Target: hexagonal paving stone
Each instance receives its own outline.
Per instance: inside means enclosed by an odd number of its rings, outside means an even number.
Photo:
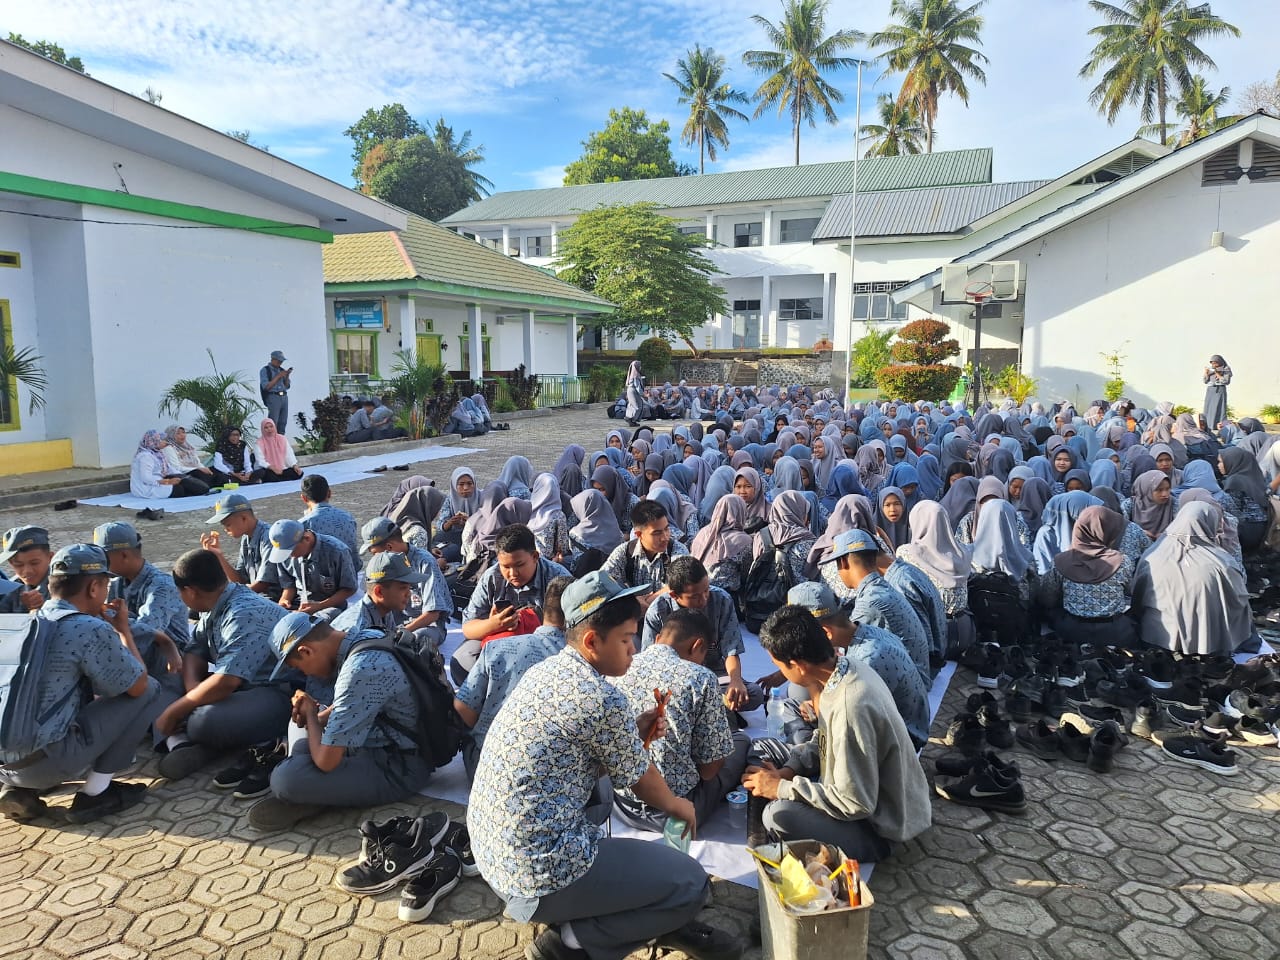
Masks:
[[[1053,853],[1058,848],[1038,830],[1028,827],[1006,823],[989,838],[992,849],[1018,858],[1039,860]]]
[[[966,956],[971,957],[996,958],[1000,960],[1046,960],[1050,956],[1042,941],[1010,936],[1002,931],[991,930],[984,932],[966,944]],[[1054,933],[1049,936],[1058,935]]]
[[[1077,925],[1087,927],[1098,932],[1113,933],[1122,927],[1132,919],[1117,909],[1116,903],[1111,895],[1088,886],[1060,885],[1048,891],[1042,901],[1046,909],[1064,925]]]
[[[922,894],[901,903],[900,908],[905,915],[913,918],[912,929],[942,940],[953,941],[963,940],[976,932],[980,928],[969,907],[958,901]]]
[[[490,919],[501,913],[504,905],[485,883],[472,880],[463,882],[451,893],[437,905],[433,918],[438,918],[440,922],[475,921]]]
[[[277,932],[268,934],[233,944],[227,950],[225,956],[228,960],[297,960],[301,957],[305,943],[300,939]]]
[[[78,956],[76,960],[142,960],[146,955],[143,951],[135,947],[121,943],[115,943],[88,952]]]
[[[172,869],[178,862],[182,855],[183,849],[180,845],[164,842],[158,842],[143,846],[129,849],[118,854],[114,857],[110,868],[113,875],[129,880]]]
[[[987,849],[981,837],[975,834],[952,827],[934,827],[917,837],[922,849],[931,857],[956,861],[963,863],[973,863],[986,854]]]
[[[150,951],[158,949],[193,938],[198,934],[208,914],[204,907],[184,901],[166,905],[138,915],[125,934],[125,942]]]
[[[389,960],[431,960],[437,958],[457,957],[458,953],[457,942],[460,936],[448,927],[428,924],[401,925],[402,932],[386,939],[382,955]]]
[[[1120,847],[1141,850],[1148,853],[1170,853],[1179,845],[1179,841],[1161,828],[1159,821],[1147,822],[1126,818],[1116,818],[1104,824],[1104,830]]]
[[[1213,917],[1202,917],[1193,922],[1188,929],[1191,935],[1212,957],[1266,958],[1275,955],[1276,944],[1268,939],[1265,933],[1255,928],[1242,917],[1236,920]]]
[[[1078,884],[1101,889],[1111,889],[1120,884],[1121,878],[1112,862],[1108,859],[1070,850],[1060,850],[1043,861],[1046,867],[1063,882],[1070,884]]]
[[[975,901],[974,908],[989,925],[999,930],[1035,937],[1043,936],[1056,926],[1056,922],[1034,898],[1003,890],[992,890],[985,893]]]
[[[91,843],[83,843],[75,851],[59,853],[42,860],[34,876],[53,885],[61,884],[76,879],[103,872],[112,859],[110,852]]]
[[[62,918],[43,944],[48,948],[67,957],[77,957],[90,950],[118,942],[133,919],[126,911],[113,907]]]
[[[193,900],[213,909],[240,899],[250,897],[260,892],[266,879],[264,875],[242,865],[235,865],[200,876],[191,894]]]
[[[334,867],[327,859],[313,857],[300,862],[279,867],[271,871],[264,886],[264,892],[269,896],[282,902],[287,903],[306,893],[319,889],[330,888],[334,877]]]
[[[1179,862],[1187,866],[1194,879],[1217,881],[1221,883],[1237,883],[1247,874],[1242,864],[1233,856],[1213,848],[1183,844],[1176,853]]]
[[[35,946],[43,942],[50,931],[58,922],[56,918],[37,909],[0,918],[0,944],[4,944],[7,949],[16,949]]]
[[[486,921],[468,925],[462,932],[459,944],[460,955],[466,957],[478,956],[493,957],[507,956],[515,952],[519,938],[514,924]]]
[[[50,887],[36,878],[24,878],[15,880],[0,887],[0,918],[24,913],[35,908],[48,893]]]
[[[965,960],[965,952],[960,945],[919,934],[913,934],[890,946],[888,955],[896,960]]]
[[[1174,885],[1188,878],[1188,873],[1175,859],[1138,849],[1122,848],[1114,853],[1111,859],[1122,877],[1128,877],[1156,884],[1167,884]]]
[[[279,920],[281,911],[277,904],[254,897],[240,899],[234,906],[211,913],[205,928],[204,936],[212,940],[226,944],[240,943],[274,929]]]
[[[1225,918],[1244,923],[1252,923],[1262,915],[1263,907],[1243,888],[1233,884],[1193,882],[1180,886],[1179,892],[1193,908],[1203,914]]]
[[[378,960],[383,944],[383,936],[356,926],[349,926],[344,929],[305,942],[303,960]]]
[[[355,915],[356,907],[352,897],[334,888],[326,888],[292,901],[286,907],[279,925],[280,931],[308,940],[321,936],[349,925]]]
[[[983,886],[983,882],[971,865],[950,861],[933,861],[929,870],[920,873],[914,877],[914,884],[920,891],[963,901],[970,900]],[[993,857],[988,857],[981,862],[984,867],[992,861]],[[878,883],[876,890],[878,900],[880,888]],[[875,879],[879,880],[878,866]]]
[[[1188,841],[1222,851],[1228,851],[1236,841],[1236,837],[1215,820],[1222,815],[1219,807],[1212,816],[1214,820],[1186,815],[1175,815],[1164,820],[1160,825],[1181,843]]]
[[[1096,855],[1106,855],[1116,850],[1118,844],[1098,827],[1086,824],[1056,822],[1047,828],[1046,833],[1062,847]]]
[[[180,853],[180,862],[185,869],[202,874],[244,862],[248,849],[245,845],[227,841],[224,837],[214,839],[198,840],[185,844]]]
[[[1089,825],[1104,823],[1116,813],[1091,796],[1087,797],[1062,794],[1053,794],[1046,799],[1045,804],[1053,816],[1060,820]]]
[[[269,871],[295,863],[301,862],[316,851],[317,841],[313,838],[299,833],[272,838],[270,843],[260,841],[246,845],[244,849],[244,863],[256,869]],[[350,852],[353,859],[359,848],[358,842],[353,839]]]
[[[1163,960],[1202,960],[1203,952],[1201,947],[1186,930],[1171,926],[1166,923],[1139,920],[1130,924],[1119,932],[1118,937],[1132,951],[1140,957],[1159,957]]]
[[[192,960],[192,958],[204,958],[204,960],[211,960],[221,957],[226,947],[201,937],[196,937],[151,952],[151,960],[158,960],[171,957],[175,960]]]
[[[1132,916],[1181,927],[1195,916],[1195,911],[1180,894],[1160,885],[1131,881],[1121,885],[1114,893],[1116,899],[1125,909]]]
[[[1020,896],[1041,897],[1058,883],[1045,866],[1035,861],[994,854],[979,863],[979,870],[989,886],[1009,891]],[[959,895],[965,900],[969,895]]]
[[[127,884],[118,901],[118,905],[132,913],[139,914],[159,906],[185,899],[191,891],[198,879],[195,875],[179,869],[174,869],[162,873],[139,878]]]
[[[54,888],[45,902],[44,909],[56,916],[68,916],[105,906],[113,901],[124,885],[125,881],[105,873],[100,873],[80,878]]]
[[[1064,926],[1045,940],[1044,944],[1051,956],[1060,960],[1134,960],[1135,955],[1118,942],[1113,934],[1082,926]],[[1148,960],[1153,955],[1146,953],[1138,953],[1140,960]]]

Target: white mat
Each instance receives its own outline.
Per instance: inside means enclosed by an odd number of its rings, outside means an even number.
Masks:
[[[707,824],[699,826],[698,839],[691,844],[690,854],[701,863],[708,874],[753,888],[758,884],[753,860],[746,852],[742,828],[731,826],[723,804],[721,809]],[[426,796],[467,805],[470,790],[460,755],[449,765],[435,772],[421,793]],[[752,680],[773,672],[775,668],[756,637],[744,629],[743,634],[746,649],[742,658],[744,677]],[[937,674],[929,697],[931,722],[936,715],[956,668],[955,663],[947,663]],[[661,834],[636,830],[614,817],[611,824],[612,835],[662,842]],[[744,714],[749,724],[745,732],[753,739],[767,736],[765,709],[760,709]],[[462,640],[460,629],[455,623],[451,628],[443,650],[447,661]],[[859,864],[863,880],[870,880],[874,864]]]
[[[371,478],[373,468],[381,466],[392,467],[483,452],[479,449],[456,446],[428,446],[411,449],[399,450],[387,454],[363,456],[303,468],[323,475],[332,486]],[[210,511],[221,494],[193,497],[154,499],[136,497],[129,492],[80,501],[84,506],[123,507],[135,510],[158,507],[172,513],[188,512],[197,510]],[[241,486],[236,492],[252,500],[299,492],[301,488],[301,480]],[[436,484],[446,491],[447,485]]]

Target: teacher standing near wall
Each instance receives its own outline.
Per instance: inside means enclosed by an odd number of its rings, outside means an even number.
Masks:
[[[281,350],[271,352],[269,363],[260,370],[260,393],[269,418],[273,421],[279,434],[283,435],[287,432],[288,404],[288,391],[291,387],[290,376],[294,368],[284,368],[286,357]]]
[[[1208,429],[1216,434],[1220,426],[1227,418],[1227,388],[1232,378],[1232,371],[1221,355],[1213,355],[1204,371],[1203,381],[1207,386],[1203,412]]]

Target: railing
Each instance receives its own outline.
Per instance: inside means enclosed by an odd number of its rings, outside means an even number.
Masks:
[[[587,379],[562,375],[539,375],[540,390],[536,403],[537,408],[554,407],[585,401],[588,393]],[[376,398],[392,388],[392,381],[370,379],[354,375],[334,375],[329,378],[330,389],[337,396],[347,395],[358,398],[369,397]],[[486,377],[480,382],[497,384],[498,396],[507,396],[507,381],[500,377]]]
[[[539,376],[540,389],[536,405],[541,408],[584,402],[587,394],[587,385],[584,377],[554,376]]]

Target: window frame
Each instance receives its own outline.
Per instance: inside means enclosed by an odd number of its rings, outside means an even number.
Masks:
[[[370,379],[381,379],[378,370],[379,361],[378,350],[378,337],[379,331],[341,328],[332,330],[333,364],[334,371],[338,375],[350,374],[366,376]],[[369,341],[370,370],[365,371],[347,370],[345,373],[339,360],[339,337],[352,337],[359,338]],[[350,353],[350,346],[346,352]]]
[[[526,235],[525,240],[525,258],[537,257],[540,258],[553,256],[552,249],[552,234],[544,235]],[[544,245],[541,241],[545,241],[545,253],[541,252]],[[536,241],[537,250],[533,249]]]
[[[787,298],[779,299],[777,321],[782,322],[795,323],[824,319],[823,312],[823,297],[813,297]],[[801,312],[806,315],[800,317]]]
[[[811,241],[817,226],[821,219],[820,217],[804,217],[802,218],[781,219],[779,229],[779,243],[802,243]],[[809,224],[808,231],[804,237],[788,238],[788,224],[805,223]]]
[[[733,247],[737,249],[763,246],[763,221],[734,222],[734,240]],[[746,232],[739,232],[740,227],[748,228]],[[740,238],[746,238],[747,242],[743,243],[738,242]]]

